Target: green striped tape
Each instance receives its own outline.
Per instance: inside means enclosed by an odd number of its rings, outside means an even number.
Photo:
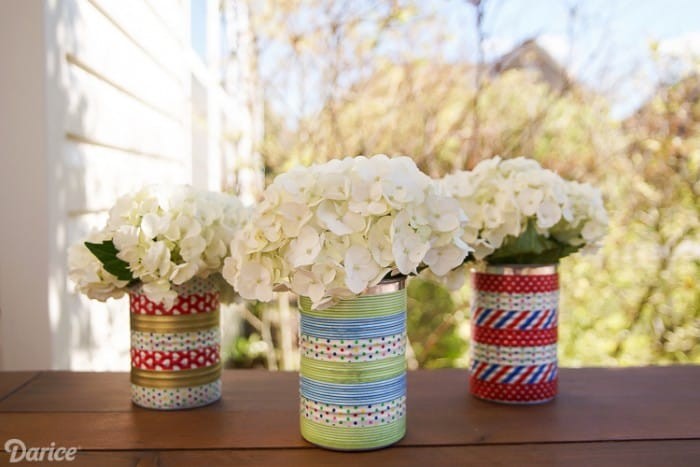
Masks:
[[[364,450],[380,448],[390,445],[402,439],[406,431],[406,422],[405,416],[388,424],[366,427],[342,427],[325,425],[314,422],[302,417],[301,422],[301,433],[304,438],[312,443],[322,447],[337,450]]]
[[[406,371],[406,361],[404,355],[374,361],[364,362],[332,362],[312,359],[305,357],[301,357],[301,373],[304,377],[323,382],[346,384],[354,384],[381,381],[399,376]]]
[[[375,317],[392,315],[402,310],[406,310],[406,296],[405,289],[380,295],[360,296],[352,299],[342,300],[327,309],[319,310],[311,310],[312,301],[307,297],[300,297],[299,303],[300,311],[307,315],[315,317],[343,319],[365,317]]]

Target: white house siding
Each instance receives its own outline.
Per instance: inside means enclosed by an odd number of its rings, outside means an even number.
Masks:
[[[48,174],[45,161],[47,143],[44,136],[46,132],[44,80],[43,5],[37,1],[10,0],[0,4],[0,353],[6,369],[14,369],[47,367],[51,365],[51,333],[47,313],[48,280],[47,269],[48,247]],[[2,11],[8,7],[12,7],[12,14]]]
[[[10,0],[0,4],[3,30],[8,15],[30,14],[28,4],[43,7],[43,71],[43,89],[24,88],[27,93],[36,92],[44,97],[42,111],[33,110],[46,146],[32,149],[34,170],[47,175],[44,199],[18,200],[18,207],[36,211],[38,217],[49,217],[43,235],[48,231],[48,248],[38,253],[36,264],[21,266],[22,255],[9,251],[8,265],[17,265],[26,274],[25,280],[14,282],[26,290],[29,286],[26,277],[35,277],[38,284],[48,283],[48,290],[38,287],[31,323],[20,315],[26,313],[19,297],[20,291],[5,287],[8,274],[3,268],[0,295],[0,348],[3,368],[40,368],[106,370],[128,369],[128,324],[127,301],[92,302],[74,293],[67,277],[67,248],[81,239],[92,229],[102,225],[116,197],[146,184],[165,182],[190,183],[212,189],[221,189],[221,126],[204,124],[205,140],[196,137],[203,124],[193,125],[193,107],[203,107],[211,120],[224,120],[210,111],[221,108],[212,97],[227,99],[216,79],[217,71],[198,62],[189,45],[189,0]],[[35,325],[41,330],[40,342],[33,342],[26,330]],[[199,85],[204,91],[194,104],[191,90]],[[27,183],[33,178],[26,173],[12,173]],[[218,2],[210,1],[207,8],[218,8]],[[25,41],[25,32],[12,40]],[[10,247],[2,245],[3,256]],[[32,228],[41,229],[39,220]],[[2,172],[3,184],[8,173]]]

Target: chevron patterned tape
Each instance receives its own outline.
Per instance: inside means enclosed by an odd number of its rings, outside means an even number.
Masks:
[[[496,329],[517,330],[550,329],[557,325],[557,309],[519,310],[498,309],[478,307],[473,310],[472,318],[474,324],[478,326]]]
[[[522,366],[502,365],[474,360],[471,365],[471,374],[474,378],[482,381],[506,384],[536,384],[544,382],[551,382],[557,378],[557,363],[553,362],[546,364],[530,366]]]
[[[477,342],[483,344],[506,346],[520,346],[524,347],[549,345],[556,344],[558,331],[556,327],[550,329],[521,331],[519,330],[502,330],[476,326],[472,325],[472,333],[471,338],[473,342]]]

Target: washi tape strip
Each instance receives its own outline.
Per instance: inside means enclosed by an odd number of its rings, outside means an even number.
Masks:
[[[357,317],[359,313],[364,317],[374,317],[391,315],[397,312],[397,310],[405,310],[407,306],[407,299],[404,290],[399,290],[394,292],[378,295],[361,296],[348,300],[342,300],[327,309],[315,310],[311,309],[312,303],[308,297],[300,297],[299,302],[300,311],[307,315],[321,318],[336,319],[341,319]]]
[[[220,344],[221,334],[220,327],[215,327],[199,331],[175,333],[160,333],[131,331],[131,345],[133,348],[152,351],[177,351],[190,350],[198,348],[214,346]]]
[[[549,329],[557,326],[557,309],[521,310],[512,310],[477,307],[473,313],[472,322],[477,326],[496,329],[517,330],[534,330]]]
[[[404,355],[394,357],[371,362],[330,362],[302,357],[300,368],[303,377],[319,382],[346,384],[366,383],[387,380],[404,374],[406,370],[406,363]]]
[[[172,290],[178,294],[183,296],[195,294],[203,294],[216,292],[217,288],[217,281],[213,275],[206,278],[198,277],[194,277],[180,285],[172,285]],[[129,287],[129,293],[132,294],[139,295],[144,294],[143,289],[143,283],[139,282],[136,284]]]
[[[303,409],[333,414],[354,416],[356,414],[366,414],[371,415],[389,410],[393,410],[401,406],[404,406],[407,398],[403,396],[393,400],[378,404],[350,405],[324,404],[301,397],[301,405]]]
[[[528,310],[549,309],[558,308],[559,300],[559,291],[539,293],[518,294],[516,293],[503,293],[479,291],[475,296],[473,300],[473,308],[479,307],[484,308],[515,310]]]
[[[559,289],[558,278],[558,274],[540,275],[504,275],[483,273],[477,272],[472,276],[474,288],[478,291],[505,293],[535,293],[552,292]]]
[[[203,294],[178,295],[175,302],[171,308],[166,308],[163,303],[154,303],[145,295],[138,295],[132,294],[130,298],[130,311],[135,314],[152,315],[184,315],[200,313],[206,313],[217,309],[219,305],[219,293],[205,293]]]
[[[220,349],[218,345],[213,345],[190,350],[174,351],[153,351],[135,348],[131,348],[131,361],[132,367],[147,370],[154,370],[179,371],[207,367],[215,364],[220,361]]]
[[[499,364],[474,360],[471,365],[471,377],[481,381],[494,382],[504,384],[522,384],[526,385],[552,381],[557,378],[558,371],[556,362],[552,362],[545,364],[530,366],[523,366],[501,365]]]
[[[301,313],[300,324],[300,333],[304,335],[328,339],[349,340],[374,338],[406,333],[406,311],[402,311],[387,316],[353,319],[331,319],[312,316]]]
[[[310,420],[305,417],[300,417],[301,434],[307,440],[319,446],[337,450],[363,450],[374,449],[391,445],[404,437],[406,430],[406,416],[400,416],[390,423],[366,427],[354,426],[330,426]]]
[[[221,364],[217,363],[212,366],[178,371],[169,371],[145,370],[133,367],[131,369],[131,382],[139,386],[159,388],[171,388],[192,387],[207,384],[215,381],[221,377]]]
[[[213,403],[221,398],[221,380],[216,381],[201,385],[192,387],[172,388],[157,388],[140,386],[135,384],[131,384],[131,393],[132,401],[139,406],[152,409],[173,410],[199,407]]]
[[[166,333],[189,332],[204,330],[219,326],[219,321],[220,317],[218,309],[209,312],[185,315],[154,315],[130,314],[130,322],[132,330],[142,332]]]
[[[470,349],[471,359],[482,362],[494,363],[504,365],[526,366],[550,363],[557,360],[557,344],[544,346],[522,347],[503,346],[483,344],[473,342]]]
[[[349,361],[358,362],[371,361],[403,355],[405,351],[406,341],[405,334],[397,334],[367,339],[357,339],[353,340],[341,339],[328,339],[302,334],[299,341],[300,352],[303,357],[334,362],[342,362]]]
[[[302,416],[314,422],[331,426],[366,427],[391,423],[397,419],[405,415],[406,405],[406,398],[402,397],[382,404],[351,406],[337,405],[318,403],[301,397],[301,412]]]
[[[383,403],[406,395],[406,376],[404,372],[399,376],[382,381],[356,384],[343,384],[315,381],[304,376],[300,376],[300,395],[306,398],[318,402],[341,405],[354,405]]]
[[[522,330],[494,329],[480,326],[472,325],[472,341],[477,343],[505,346],[514,346],[527,347],[551,345],[557,343],[557,327],[553,327],[549,329],[535,330]]]
[[[530,404],[546,402],[553,399],[557,393],[558,382],[556,378],[554,380],[537,384],[504,384],[480,380],[472,376],[470,379],[470,392],[477,397],[487,400],[499,402]]]

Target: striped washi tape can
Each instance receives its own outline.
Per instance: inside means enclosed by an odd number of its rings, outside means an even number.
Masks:
[[[312,310],[310,300],[304,296],[299,299],[300,319],[300,427],[302,436],[308,441],[321,447],[337,450],[368,450],[389,446],[404,437],[406,426],[406,300],[405,277],[383,281],[356,298],[341,301],[328,309]]]
[[[141,286],[132,287],[130,291],[131,341],[131,393],[133,403],[145,408],[167,410],[186,409],[207,405],[221,398],[221,380],[219,294],[212,279],[194,278],[182,285],[174,287],[179,296],[171,308],[152,302],[143,292]]]
[[[559,295],[558,275],[556,265],[519,265],[515,266],[488,266],[484,272],[476,272],[472,275],[473,295],[471,319],[472,336],[470,378],[470,393],[479,398],[496,402],[518,404],[532,404],[550,401],[556,396],[558,380],[557,351],[557,322]]]

